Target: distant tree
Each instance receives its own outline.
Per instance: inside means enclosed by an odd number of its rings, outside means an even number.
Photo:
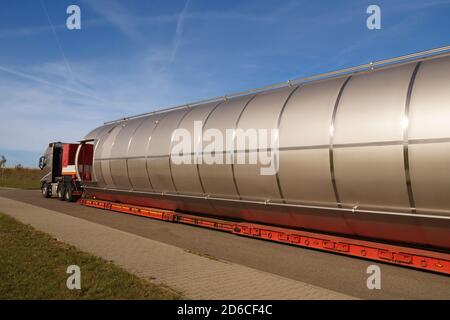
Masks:
[[[5,156],[3,154],[0,159],[0,162],[1,174],[2,172],[1,177],[3,181],[4,172],[4,169],[6,165],[7,160]]]
[[[5,166],[5,165],[7,161],[6,157],[3,155],[0,157],[0,168],[6,167]]]

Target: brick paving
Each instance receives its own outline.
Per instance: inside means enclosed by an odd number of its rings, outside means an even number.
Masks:
[[[191,253],[177,247],[74,217],[58,212],[2,197],[0,197],[0,211],[51,235],[60,240],[75,246],[82,250],[112,261],[130,272],[154,282],[167,285],[183,293],[188,299],[354,299],[353,297],[298,281],[233,263],[217,260]]]

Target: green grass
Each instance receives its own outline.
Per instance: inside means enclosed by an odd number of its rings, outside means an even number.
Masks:
[[[25,189],[40,189],[40,180],[42,176],[42,172],[40,169],[18,168],[0,168],[0,187],[5,187]]]
[[[0,214],[0,300],[9,299],[181,299],[181,295],[167,287],[155,284],[131,274],[112,263],[95,256],[82,252],[74,247],[60,242],[47,235],[4,214]],[[66,286],[67,279],[70,275],[66,273],[68,265],[79,265],[81,272],[81,290],[69,290]]]

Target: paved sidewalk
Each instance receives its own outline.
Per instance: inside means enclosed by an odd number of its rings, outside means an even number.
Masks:
[[[190,299],[353,299],[353,297],[298,281],[228,262],[215,260],[187,252],[180,248],[67,215],[6,198],[0,197],[0,211],[53,236],[60,240],[75,246],[82,250],[112,261],[130,272],[158,283],[162,283],[182,292]]]

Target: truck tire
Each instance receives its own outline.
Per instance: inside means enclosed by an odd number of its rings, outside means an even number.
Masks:
[[[64,191],[65,196],[65,200],[69,202],[73,202],[75,199],[75,198],[72,193],[73,188],[71,184],[67,184],[65,188],[65,193]]]
[[[58,186],[57,192],[57,196],[60,201],[64,201],[66,200],[65,197],[65,184],[63,183],[59,183]]]
[[[51,190],[46,182],[45,181],[42,185],[41,189],[41,193],[44,198],[50,198],[51,196]]]

